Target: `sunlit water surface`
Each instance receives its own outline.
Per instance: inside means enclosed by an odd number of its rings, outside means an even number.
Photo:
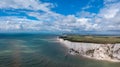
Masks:
[[[6,35],[0,34],[0,67],[120,67],[120,63],[115,63],[104,61],[100,61],[96,60],[88,59],[78,56],[74,56],[67,54],[67,49],[60,44],[56,39],[57,36],[56,35],[40,34],[4,34]]]

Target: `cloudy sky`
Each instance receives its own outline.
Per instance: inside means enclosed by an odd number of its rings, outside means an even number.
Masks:
[[[69,32],[79,33],[84,32],[84,33],[93,31],[91,32],[108,33],[120,33],[120,0],[0,0],[0,32],[63,32],[61,33]]]

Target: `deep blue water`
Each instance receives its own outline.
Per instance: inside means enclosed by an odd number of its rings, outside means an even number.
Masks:
[[[45,34],[0,34],[0,67],[120,67],[120,63],[115,63],[104,61],[100,61],[89,59],[84,58],[79,56],[74,56],[67,54],[67,49],[60,44],[56,39],[57,35]]]

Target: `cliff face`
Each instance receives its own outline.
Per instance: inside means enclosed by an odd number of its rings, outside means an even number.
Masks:
[[[120,62],[120,44],[99,44],[89,43],[85,43],[71,42],[66,40],[60,39],[59,40],[60,42],[64,44],[64,46],[68,48],[70,50],[68,52],[73,55],[79,55],[90,58],[101,60],[106,60],[111,61]]]

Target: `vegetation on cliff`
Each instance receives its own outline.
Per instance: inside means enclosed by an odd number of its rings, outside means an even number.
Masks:
[[[89,36],[75,35],[68,35],[64,36],[61,36],[59,37],[65,40],[68,40],[72,42],[79,42],[92,43],[105,44],[113,44],[120,43],[120,36]]]

